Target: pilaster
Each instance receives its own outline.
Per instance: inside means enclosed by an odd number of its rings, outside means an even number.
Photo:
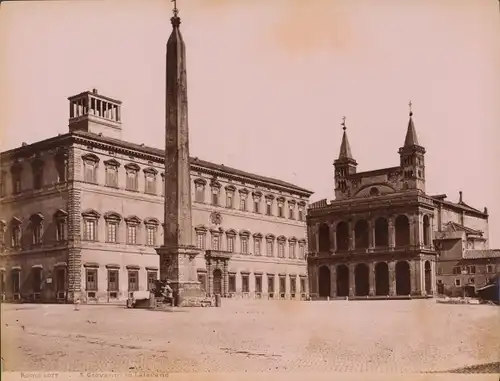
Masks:
[[[372,218],[368,220],[369,238],[369,248],[372,249],[375,247],[375,224]]]
[[[349,297],[354,297],[355,295],[355,264],[353,263],[351,263],[348,265],[349,269]]]
[[[391,296],[395,296],[396,294],[396,268],[395,270],[396,262],[394,261],[390,261],[389,263],[388,261],[389,273],[389,295]]]
[[[321,224],[315,224],[314,227],[314,235],[315,241],[314,239],[315,245],[314,252],[319,252],[319,225]]]
[[[375,294],[375,263],[372,261],[371,261],[368,266],[369,266],[369,296],[374,296]]]
[[[330,286],[331,291],[331,295],[329,295],[333,298],[336,298],[337,296],[337,282],[336,265],[330,265],[330,270],[331,278],[330,276],[331,282],[331,288]]]
[[[389,246],[390,250],[394,250],[395,244],[395,234],[394,217],[391,216],[388,220],[388,224],[389,240]]]
[[[336,253],[337,249],[336,230],[336,224],[334,223],[332,223],[328,226],[330,226],[330,241],[331,245],[330,249],[332,253]]]
[[[353,223],[352,219],[351,221],[350,219],[348,223],[349,233],[349,250],[354,250],[355,246],[355,233]]]
[[[228,296],[228,283],[229,278],[228,269],[228,260],[225,260],[223,266],[223,296],[226,297]],[[253,290],[255,291],[255,284]]]

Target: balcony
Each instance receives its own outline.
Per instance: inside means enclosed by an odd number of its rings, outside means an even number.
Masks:
[[[205,253],[205,258],[208,259],[223,259],[230,260],[234,253],[232,252],[220,250],[206,250]]]

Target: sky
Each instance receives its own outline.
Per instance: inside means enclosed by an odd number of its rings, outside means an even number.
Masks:
[[[490,214],[490,247],[500,249],[500,172],[498,168],[500,113],[500,8],[496,0],[177,0],[182,33],[186,43],[191,156],[288,181],[315,192],[311,200],[333,199],[333,160],[339,155],[342,116],[346,116],[347,131],[359,172],[399,165],[398,148],[403,144],[408,121],[408,104],[411,99],[418,139],[426,149],[426,186],[428,194],[447,194],[450,201],[457,201],[460,189],[465,202],[481,210],[486,206]],[[95,87],[102,94],[122,101],[123,139],[163,149],[165,117],[165,45],[171,30],[172,3],[167,0],[75,0],[67,1],[3,1],[0,6],[0,145],[3,150],[68,132],[69,107],[67,97]]]

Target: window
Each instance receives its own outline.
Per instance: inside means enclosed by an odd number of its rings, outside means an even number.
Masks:
[[[295,249],[296,247],[296,243],[294,242],[289,242],[289,258],[295,259],[296,257]]]
[[[278,217],[284,217],[283,208],[283,204],[282,202],[278,202]]]
[[[67,179],[67,171],[68,155],[66,151],[62,150],[61,150],[56,154],[55,159],[55,164],[58,177],[58,182],[65,182]]]
[[[229,208],[233,208],[233,205],[234,191],[231,189],[226,188],[226,207]]]
[[[162,183],[161,188],[161,196],[164,197],[165,193],[165,177],[164,173],[161,173],[161,179]]]
[[[241,211],[246,211],[246,203],[247,195],[243,193],[240,193],[240,205],[239,207]]]
[[[493,266],[489,264],[490,265],[486,265],[486,273],[493,273]]]
[[[138,291],[139,289],[139,272],[136,270],[129,270],[128,273],[128,291]]]
[[[457,275],[461,274],[461,267],[459,266],[455,266],[452,271],[453,275]]]
[[[38,244],[42,243],[43,227],[43,216],[40,214],[35,214],[30,217],[30,224],[32,235],[32,243],[34,244]]]
[[[11,245],[13,248],[17,248],[21,246],[21,228],[20,224],[16,223],[12,225]]]
[[[280,294],[282,294],[286,293],[286,278],[284,276],[280,276],[279,279],[279,284]]]
[[[213,189],[212,192],[212,205],[217,206],[219,205],[219,194],[218,189]]]
[[[279,241],[278,244],[278,257],[280,258],[284,258],[285,256],[285,242],[283,241]]]
[[[93,183],[97,183],[97,167],[99,159],[94,155],[87,155],[83,157],[84,163],[84,181],[86,182]]]
[[[242,292],[244,293],[248,293],[249,291],[249,275],[247,274],[242,274]]]
[[[240,240],[241,242],[241,253],[246,254],[248,254],[248,237],[244,236],[242,236]]]
[[[205,250],[205,233],[203,232],[197,232],[197,247],[202,250]]]
[[[155,169],[151,168],[147,168],[144,170],[145,180],[145,193],[153,195],[157,193],[156,186],[156,176],[157,172]]]
[[[301,277],[300,280],[300,292],[302,293],[306,293],[306,279],[303,277]]]
[[[289,219],[294,219],[294,212],[295,204],[289,202]]]
[[[296,292],[296,277],[294,276],[290,276],[290,292],[291,294],[295,294]]]
[[[200,283],[200,287],[203,292],[206,292],[206,274],[204,273],[198,273],[197,278]]]
[[[88,269],[87,267],[86,272],[86,290],[89,291],[97,291],[98,289],[97,277],[98,273],[97,274],[97,269]]]
[[[256,256],[261,256],[261,247],[262,241],[260,237],[254,239],[254,251]]]
[[[469,277],[469,284],[475,284],[475,278],[471,277],[470,279]]]
[[[438,267],[437,270],[437,275],[442,275],[442,268]]]
[[[156,244],[156,236],[157,226],[153,225],[146,225],[146,232],[147,236],[146,243],[148,246],[155,246]]]
[[[111,270],[108,270],[108,291],[116,292],[119,291],[119,271],[115,269]]]
[[[118,223],[114,221],[108,221],[107,224],[107,231],[106,242],[115,243],[117,242],[117,237]]]
[[[6,189],[7,173],[4,171],[3,170],[0,174],[0,197],[2,197],[6,196]]]
[[[67,221],[65,217],[60,217],[55,219],[56,229],[56,241],[62,241],[66,240],[66,231]]]
[[[43,186],[43,161],[39,160],[35,160],[32,164],[33,185],[33,188],[37,190],[42,188]]]
[[[262,277],[259,273],[258,275],[255,275],[255,292],[260,293],[262,293]]]
[[[36,267],[34,268],[32,268],[32,272],[33,290],[34,293],[38,293],[41,292],[42,282],[42,268]]]
[[[118,188],[118,171],[119,163],[114,161],[107,161],[109,162],[105,162],[105,182],[106,186]]]
[[[157,277],[157,271],[148,271],[147,273],[148,291],[150,291],[155,288]]]
[[[298,211],[298,219],[299,221],[303,221],[304,217],[303,208],[302,206],[299,206]]]
[[[0,220],[0,250],[3,250],[5,245],[5,238],[6,224],[4,221]]]
[[[92,219],[84,219],[83,239],[87,241],[96,241],[97,239],[97,221]]]
[[[301,259],[305,259],[305,244],[304,242],[300,242],[299,245],[299,258]]]
[[[469,267],[468,265],[468,273],[471,274],[475,274],[476,272],[476,267],[474,265],[470,265]]]
[[[125,166],[126,170],[126,189],[130,191],[138,191],[138,174],[139,168],[138,166],[133,164],[128,164],[130,165]]]
[[[256,213],[260,213],[260,197],[256,196],[254,196],[254,201],[253,199],[254,205],[254,212]]]
[[[273,241],[271,239],[267,239],[266,244],[267,242],[267,256],[272,258],[274,249]]]
[[[220,238],[218,233],[213,233],[212,238],[212,250],[220,250]]]
[[[133,224],[127,224],[127,244],[137,244],[137,225]]]
[[[21,178],[22,168],[20,164],[16,163],[11,169],[12,190],[13,194],[17,194],[21,193],[22,189],[22,185]]]
[[[459,279],[455,279],[455,285],[456,287],[460,287],[461,285],[461,280]]]
[[[235,293],[236,291],[236,275],[234,274],[229,274],[228,277],[228,292],[231,293]]]
[[[198,202],[203,203],[205,200],[205,184],[204,180],[198,179],[199,180],[195,180],[195,201]]]
[[[227,238],[227,251],[232,253],[233,251],[234,253],[235,241],[235,236],[233,235],[228,235]]]
[[[267,197],[266,195],[266,215],[270,216],[272,215],[272,211],[273,197],[272,195],[268,195]]]
[[[268,293],[274,293],[274,275],[268,275],[267,279]]]
[[[19,294],[20,292],[20,270],[16,269],[17,270],[12,270],[11,276],[12,274],[12,290],[14,294]]]

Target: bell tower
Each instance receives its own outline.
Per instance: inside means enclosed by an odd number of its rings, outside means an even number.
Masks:
[[[402,179],[402,189],[418,189],[425,192],[425,155],[426,151],[424,147],[419,144],[416,131],[413,120],[412,103],[410,100],[409,105],[410,109],[408,126],[403,147],[399,148],[400,160],[400,166],[403,174]]]
[[[349,179],[349,175],[356,173],[357,163],[353,157],[347,134],[346,129],[345,117],[343,117],[342,125],[343,133],[338,159],[334,160],[335,198],[336,200],[343,199],[349,197],[350,184]]]

